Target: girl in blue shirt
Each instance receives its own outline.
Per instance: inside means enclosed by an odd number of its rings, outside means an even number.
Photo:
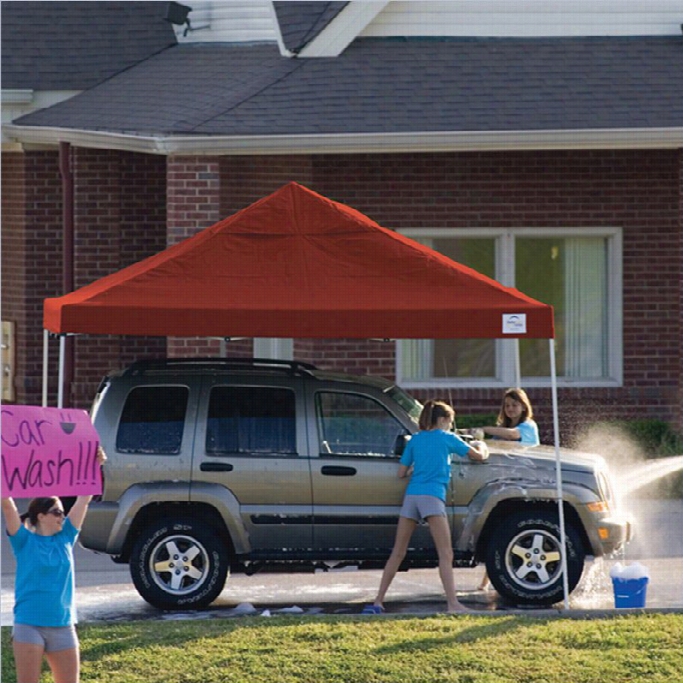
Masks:
[[[28,512],[20,516],[12,497],[2,497],[2,509],[11,546],[17,560],[15,586],[14,624],[12,636],[17,678],[21,683],[38,683],[41,674],[42,658],[46,657],[56,683],[78,683],[80,674],[80,658],[78,638],[75,629],[76,618],[74,600],[75,590],[73,548],[87,511],[92,495],[77,497],[67,517],[60,499],[56,496],[35,498],[29,503]],[[106,458],[103,451],[98,449],[98,459],[101,464]]]
[[[456,596],[452,567],[454,563],[450,529],[445,506],[447,491],[451,474],[451,454],[477,461],[485,460],[488,455],[485,444],[473,442],[469,445],[450,431],[453,425],[455,413],[452,407],[445,402],[430,400],[424,406],[419,421],[420,431],[410,439],[400,460],[398,475],[401,479],[410,476],[399,518],[394,546],[383,572],[378,593],[373,605],[366,607],[364,613],[377,614],[384,611],[383,602],[386,592],[406,554],[414,529],[422,519],[426,519],[439,556],[439,573],[446,595],[448,612],[466,611]]]
[[[495,426],[488,426],[475,429],[470,431],[474,436],[478,430],[482,430],[484,434],[494,438],[509,441],[516,441],[528,446],[538,446],[540,442],[537,423],[533,420],[533,408],[526,392],[520,388],[510,388],[505,391],[497,420]],[[479,585],[479,590],[490,591],[492,587],[487,573],[485,572]]]
[[[487,435],[507,441],[517,441],[524,445],[535,446],[540,445],[538,427],[533,418],[533,409],[530,401],[525,391],[519,388],[509,388],[504,394],[499,414],[495,426],[488,426],[479,428]]]

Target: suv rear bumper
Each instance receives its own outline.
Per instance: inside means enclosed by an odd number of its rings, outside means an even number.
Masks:
[[[118,503],[97,501],[90,504],[83,526],[79,535],[79,542],[85,548],[94,551],[117,555],[121,552],[121,548],[110,548],[110,537],[109,533],[114,527],[119,508]]]

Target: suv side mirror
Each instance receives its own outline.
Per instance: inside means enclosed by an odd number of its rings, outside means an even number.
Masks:
[[[394,448],[393,452],[395,456],[400,457],[403,453],[406,445],[412,436],[408,433],[404,433],[402,434],[398,434],[395,441]]]

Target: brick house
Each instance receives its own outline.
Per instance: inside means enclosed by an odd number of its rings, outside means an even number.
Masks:
[[[3,3],[2,317],[15,325],[14,401],[38,404],[42,369],[42,302],[133,263],[187,237],[294,180],[532,296],[556,307],[561,433],[569,439],[584,422],[600,419],[659,418],[683,430],[683,42],[680,4],[666,0],[647,3],[647,11],[603,12],[577,0],[568,14],[564,2],[525,3],[525,10],[506,14],[506,2],[193,2],[187,22],[169,23],[167,12],[182,5],[150,2]],[[460,413],[495,411],[503,389],[514,383],[514,348],[509,341],[214,340],[83,336],[72,338],[65,400],[86,407],[103,373],[143,356],[200,354],[291,357],[334,369],[393,377],[419,397],[450,395]],[[529,391],[547,435],[551,429],[547,349],[529,341],[520,347],[522,383]],[[56,394],[56,377],[50,377],[50,401]]]

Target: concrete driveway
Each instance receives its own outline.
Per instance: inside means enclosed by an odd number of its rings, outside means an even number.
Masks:
[[[272,613],[284,609],[291,613],[359,613],[364,604],[372,600],[379,582],[380,571],[341,570],[324,573],[259,574],[249,577],[238,574],[230,577],[223,592],[208,611],[187,613],[165,613],[153,608],[143,601],[132,586],[127,566],[114,564],[108,557],[94,554],[79,547],[76,551],[77,575],[77,599],[80,621],[123,621],[133,619],[166,619],[228,617],[249,614]],[[608,610],[613,608],[614,600],[609,570],[615,561],[630,562],[637,560],[648,567],[651,575],[647,595],[647,608],[666,609],[683,609],[683,511],[683,500],[634,499],[629,511],[637,520],[636,537],[622,557],[591,562],[587,566],[581,583],[570,598],[570,610]],[[436,569],[421,569],[398,574],[390,590],[386,604],[388,613],[433,613],[444,609],[445,604]],[[483,569],[455,569],[456,584],[463,602],[475,611],[510,611],[493,596],[476,591]],[[2,539],[2,599],[0,623],[9,626],[12,622],[14,559],[4,533]]]

